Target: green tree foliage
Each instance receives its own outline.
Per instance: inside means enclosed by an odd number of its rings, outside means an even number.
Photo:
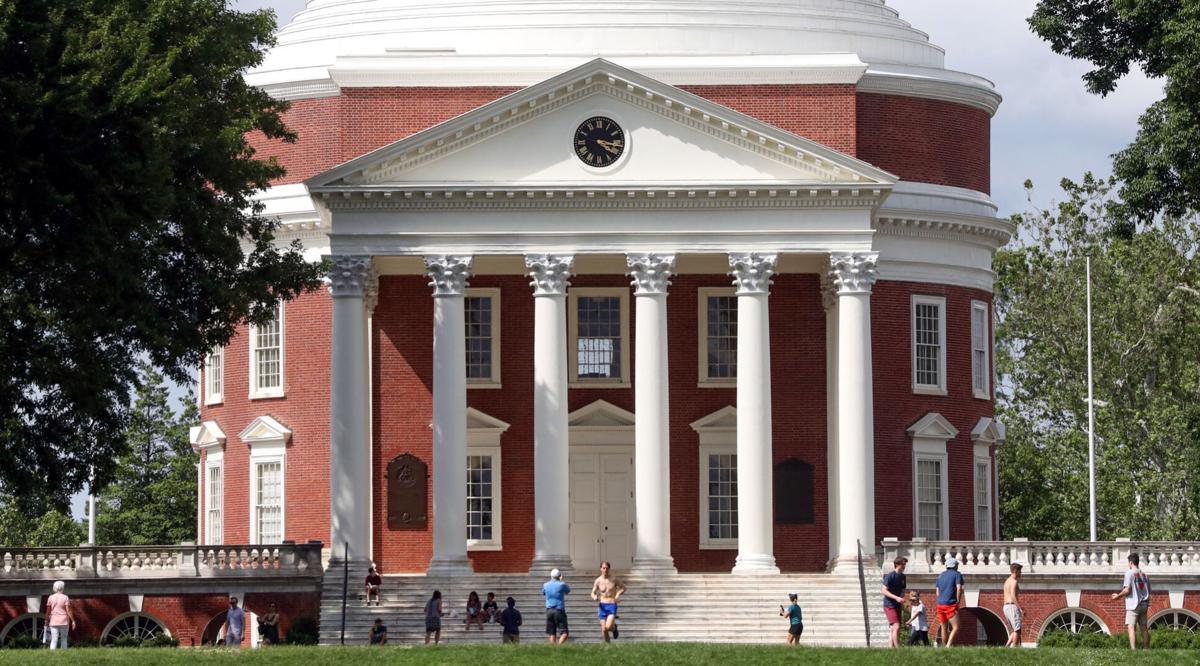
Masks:
[[[177,416],[170,406],[168,389],[161,375],[147,364],[139,368],[140,385],[125,434],[128,451],[120,457],[114,482],[103,490],[97,500],[97,538],[101,544],[171,544],[195,540],[197,503],[195,466],[198,460],[189,443],[189,425],[199,420],[194,396],[185,399],[183,412]]]
[[[1114,171],[1123,183],[1121,195],[1132,216],[1149,225],[1161,211],[1176,218],[1200,209],[1200,110],[1200,3],[1195,0],[1041,0],[1029,22],[1035,33],[1049,42],[1055,52],[1091,63],[1095,68],[1083,78],[1090,92],[1104,96],[1116,89],[1120,79],[1137,66],[1150,77],[1164,79],[1165,97],[1148,108],[1140,120],[1140,130],[1133,144],[1115,156]],[[1133,226],[1122,219],[1121,232],[1131,234]]]
[[[997,410],[1008,427],[1008,441],[999,451],[1001,524],[1006,538],[1085,539],[1088,534],[1087,413],[1085,256],[1092,256],[1095,394],[1096,400],[1098,528],[1101,538],[1192,539],[1200,528],[1200,335],[1200,272],[1197,265],[1200,229],[1194,220],[1166,217],[1129,235],[1110,233],[1123,209],[1112,193],[1116,181],[1101,181],[1088,176],[1080,183],[1062,182],[1068,198],[1052,210],[1032,212],[1021,217],[1022,244],[996,255],[997,369],[1002,379]]]
[[[0,498],[0,546],[33,547],[65,546],[74,547],[86,541],[86,528],[59,509],[49,509],[39,515],[28,513],[21,504],[8,497]]]
[[[243,82],[242,72],[259,63],[272,40],[273,15],[268,12],[239,13],[222,0],[0,0],[0,289],[0,489],[19,499],[50,487],[59,506],[86,484],[92,468],[102,486],[112,478],[129,414],[128,399],[136,385],[136,359],[147,358],[179,383],[185,383],[206,350],[227,342],[240,321],[266,318],[274,301],[317,287],[320,267],[305,262],[296,246],[279,250],[272,241],[276,222],[263,216],[251,196],[283,173],[279,165],[257,159],[244,138],[253,131],[283,141],[293,139],[278,115],[285,105]]]

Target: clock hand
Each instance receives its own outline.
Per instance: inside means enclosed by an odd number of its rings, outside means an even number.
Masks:
[[[596,140],[596,143],[606,150],[611,153],[616,154],[618,149],[623,147],[620,142],[614,142],[603,140]]]

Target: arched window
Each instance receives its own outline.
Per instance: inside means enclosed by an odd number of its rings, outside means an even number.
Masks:
[[[1163,629],[1185,631],[1191,633],[1197,633],[1200,629],[1200,617],[1189,611],[1174,609],[1170,609],[1157,614],[1150,622],[1151,629]]]
[[[170,632],[160,620],[144,613],[131,612],[118,616],[109,623],[102,634],[101,643],[105,645],[111,645],[127,637],[134,638],[140,641],[152,638],[158,635],[163,634],[170,636]]]
[[[1051,615],[1043,625],[1041,635],[1054,631],[1064,631],[1074,634],[1086,634],[1090,633],[1105,634],[1109,633],[1103,622],[1095,615],[1089,611],[1077,608],[1072,608],[1060,611]]]
[[[28,641],[37,644],[42,643],[42,632],[45,625],[45,616],[39,613],[28,613],[17,616],[0,630],[0,647],[11,647],[15,643],[19,644]]]

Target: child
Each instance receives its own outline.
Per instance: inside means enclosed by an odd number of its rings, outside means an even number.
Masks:
[[[483,611],[484,621],[488,623],[498,622],[499,610],[498,605],[495,599],[495,595],[492,591],[487,594],[487,599],[483,606]]]
[[[798,597],[797,593],[789,593],[790,605],[785,608],[782,604],[780,607],[780,617],[789,617],[789,628],[787,642],[790,645],[798,645],[801,636],[803,632],[802,611],[797,602]]]
[[[434,644],[440,643],[441,619],[444,614],[442,603],[442,596],[440,590],[435,590],[426,605],[424,610],[425,620],[425,643],[428,644],[431,636],[434,638]]]
[[[476,624],[481,631],[483,630],[483,613],[479,596],[476,591],[470,591],[466,606],[466,616],[465,620],[467,630],[472,624]]]
[[[911,646],[921,643],[926,646],[930,645],[928,634],[928,621],[925,608],[921,601],[919,593],[915,590],[910,592],[909,596],[910,612],[910,620],[908,621],[911,631],[910,638],[907,645]]]

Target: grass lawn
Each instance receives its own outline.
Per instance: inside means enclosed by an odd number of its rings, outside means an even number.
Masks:
[[[1071,665],[1134,664],[1173,665],[1200,664],[1200,653],[1193,651],[1154,650],[1135,654],[1124,650],[1059,648],[1006,650],[997,648],[962,648],[948,649],[914,648],[901,651],[801,648],[781,646],[747,646],[634,643],[609,646],[593,645],[570,645],[556,649],[539,643],[505,647],[476,645],[424,647],[399,646],[382,648],[352,647],[343,648],[289,647],[236,651],[209,649],[73,649],[61,654],[43,650],[0,650],[0,665],[73,664],[289,664],[320,666],[327,664],[351,664],[355,666],[398,663],[453,665],[499,663],[560,665],[573,663],[667,665],[720,664],[742,666],[783,663],[907,666],[918,664],[940,664],[962,666],[1001,664],[1067,666]]]

